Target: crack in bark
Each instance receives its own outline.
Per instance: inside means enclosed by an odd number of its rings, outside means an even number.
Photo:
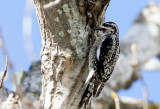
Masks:
[[[78,73],[78,76],[76,78],[74,83],[71,88],[70,95],[69,93],[68,98],[65,98],[67,99],[63,101],[67,101],[63,103],[61,107],[61,108],[64,107],[68,107],[69,105],[70,100],[73,100],[70,98],[74,97],[71,95],[73,95],[76,89],[76,87],[80,86],[78,84],[80,83],[77,81],[80,81],[82,77],[82,74],[83,76],[85,69],[86,71],[86,66],[88,62],[88,57],[89,53],[87,53],[87,58],[84,63],[81,69],[80,73]],[[76,99],[75,97],[73,101]],[[81,91],[80,89],[79,93]],[[83,85],[83,84],[82,83],[82,85]],[[71,105],[71,104],[70,103],[70,105]]]

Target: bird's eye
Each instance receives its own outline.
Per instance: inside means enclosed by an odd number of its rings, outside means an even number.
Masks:
[[[103,33],[107,32],[105,31],[107,30],[102,30]]]

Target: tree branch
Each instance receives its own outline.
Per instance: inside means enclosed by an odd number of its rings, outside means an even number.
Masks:
[[[6,60],[5,69],[3,73],[3,74],[0,84],[0,90],[2,88],[4,79],[6,75],[7,71],[7,69],[8,59],[6,55]]]
[[[88,47],[90,44],[90,38],[95,33],[90,29],[104,22],[104,16],[105,11],[109,4],[110,0],[100,0],[96,1],[86,0],[87,1],[81,0],[76,0],[72,1],[68,0],[62,0],[55,5],[54,3],[47,0],[34,0],[34,3],[40,27],[42,38],[42,52],[41,50],[42,64],[41,69],[43,78],[42,81],[42,99],[44,108],[74,108],[74,109],[78,108],[79,103],[84,89],[83,85],[88,74],[88,60],[87,62],[89,52]]]

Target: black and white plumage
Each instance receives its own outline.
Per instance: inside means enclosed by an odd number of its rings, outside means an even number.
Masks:
[[[100,94],[103,88],[105,83],[110,77],[113,71],[117,61],[119,57],[120,52],[119,43],[119,33],[118,26],[113,22],[106,22],[101,26],[93,29],[101,33],[94,43],[91,49],[89,56],[89,74],[86,81],[86,88],[81,100],[80,105],[86,104],[88,103],[91,96],[93,95],[93,97],[98,97]]]

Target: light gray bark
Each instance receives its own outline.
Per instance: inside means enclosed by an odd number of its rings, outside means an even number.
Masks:
[[[65,4],[67,1],[65,3],[61,3],[57,5],[58,7],[54,9],[53,8],[43,9],[42,6],[47,3],[39,4],[41,3],[35,0],[35,5],[40,26],[42,37],[42,76],[43,80],[42,89],[42,99],[43,103],[45,109],[50,108],[63,108],[63,106],[67,108],[77,108],[78,102],[80,101],[82,93],[84,90],[83,85],[87,76],[88,70],[88,62],[87,58],[89,41],[90,41],[87,35],[91,36],[90,24],[82,24],[88,22],[86,20],[90,14],[85,14],[83,19],[83,16],[77,17],[74,15],[72,15],[74,10],[76,12],[71,5],[73,1],[68,2],[69,4],[67,9]],[[155,56],[159,56],[160,52],[160,6],[154,3],[150,3],[147,7],[143,9],[141,13],[130,28],[128,32],[125,36],[121,41],[121,51],[120,58],[117,64],[113,74],[107,83],[108,86],[115,90],[129,87],[134,80],[138,78],[138,73],[134,66],[134,58],[131,52],[130,47],[132,43],[136,44],[138,52],[138,61],[140,67],[151,58]],[[29,74],[25,75],[22,81],[21,86],[25,93],[25,95],[31,99],[38,99],[39,94],[41,89],[37,89],[40,87],[40,80],[41,82],[39,67],[40,63],[35,63],[30,69]],[[11,92],[4,88],[0,92],[0,108],[2,109],[6,107],[11,108],[16,107],[14,108],[20,109],[25,107],[19,98],[17,94]],[[110,95],[109,88],[105,87],[102,93],[98,99],[91,99],[93,100],[92,104],[95,109],[106,108],[110,109],[114,108],[114,102]],[[139,103],[132,103],[132,100],[128,100],[120,99],[120,103],[121,109],[127,109],[131,108],[137,109],[141,109],[142,105],[136,100]],[[156,104],[149,103],[149,109],[158,109],[158,105]],[[72,20],[68,21],[71,16],[74,20],[72,25],[70,24]],[[86,31],[79,29],[86,25]],[[63,29],[69,29],[67,36]],[[31,103],[37,107],[36,103],[30,100]],[[56,9],[58,14],[54,16],[53,15]],[[81,24],[79,24],[82,19],[86,21]],[[50,24],[57,21],[56,26]],[[79,20],[76,25],[75,19]],[[62,22],[59,25],[60,17]],[[91,18],[90,22],[95,20]],[[66,44],[68,48],[64,49]],[[64,28],[61,29],[62,23]],[[64,40],[69,37],[68,41]],[[68,44],[70,42],[71,49]],[[68,14],[65,14],[67,10]],[[96,25],[100,25],[97,22]],[[37,83],[39,87],[36,86]],[[57,105],[59,103],[63,104]],[[83,6],[87,7],[88,5]],[[76,26],[80,26],[79,28]],[[59,15],[59,17],[56,16]]]
[[[5,88],[2,88],[0,91],[0,109],[7,109],[5,108],[10,109],[14,109],[12,108],[17,109],[24,109],[22,107],[22,103],[19,98],[18,95],[17,95],[14,93]]]
[[[41,67],[42,77],[42,91],[41,100],[43,101],[43,105],[45,109],[58,109],[62,108],[70,109],[74,109],[78,108],[79,103],[81,99],[82,94],[84,90],[84,83],[86,78],[88,74],[88,55],[89,47],[91,42],[90,39],[95,33],[90,29],[104,22],[105,11],[109,4],[110,0],[100,0],[96,1],[88,0],[60,0],[59,4],[48,6],[51,4],[50,0],[34,0],[34,3],[40,27],[42,39],[42,46],[41,53],[42,63]],[[51,2],[54,4],[55,1]]]
[[[28,72],[23,72],[21,73],[21,77],[22,77],[20,81],[20,85],[22,90],[25,94],[25,96],[32,100],[39,100],[39,99],[41,92],[42,85],[41,82],[42,78],[41,73],[41,62],[39,61],[37,62],[32,62],[32,63],[31,67],[30,67]]]
[[[42,94],[41,98],[44,104],[44,108],[77,108],[79,102],[82,94],[84,90],[83,86],[88,72],[88,50],[90,43],[90,37],[92,36],[90,28],[94,26],[99,25],[99,23],[95,23],[94,16],[90,10],[85,10],[91,5],[82,5],[80,1],[82,7],[84,8],[80,9],[76,6],[79,2],[75,2],[71,1],[66,4],[66,2],[62,3],[62,1],[55,6],[45,9],[42,7],[48,3],[36,2],[35,0],[35,6],[37,11],[42,37],[42,73],[43,77],[42,82]],[[131,48],[130,47],[133,42],[137,45],[138,60],[140,67],[152,57],[160,54],[159,25],[160,24],[159,20],[153,19],[155,18],[159,19],[159,5],[151,4],[145,8],[135,22],[131,27],[126,35],[121,42],[121,55],[113,74],[107,84],[113,89],[117,91],[122,88],[128,88],[134,80],[138,78],[138,70],[134,66],[134,58],[131,52]],[[100,96],[96,101],[106,101],[108,94],[105,88]],[[84,9],[85,14],[80,12]],[[70,4],[76,4],[73,6]],[[151,17],[155,15],[157,17]],[[86,13],[89,11],[88,15]]]

